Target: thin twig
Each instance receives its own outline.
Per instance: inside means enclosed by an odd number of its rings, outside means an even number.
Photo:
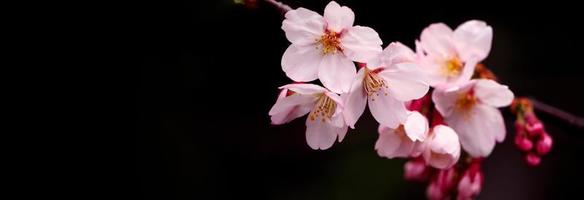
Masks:
[[[293,9],[289,6],[283,3],[276,0],[264,0],[267,2],[273,5],[274,6],[284,14],[289,11]]]
[[[580,128],[584,128],[584,118],[577,116],[547,104],[540,102],[533,98],[529,98],[529,99],[532,103],[534,109],[541,111],[561,119],[575,126]]]

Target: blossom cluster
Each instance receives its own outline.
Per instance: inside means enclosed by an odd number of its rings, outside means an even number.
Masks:
[[[484,76],[474,76],[480,63],[487,57],[491,49],[493,28],[480,20],[470,20],[453,29],[442,23],[431,24],[422,31],[419,39],[415,41],[415,51],[400,42],[391,42],[384,49],[382,40],[374,29],[364,26],[354,25],[355,15],[351,9],[332,1],[325,7],[323,15],[304,8],[299,8],[286,12],[282,27],[286,37],[292,43],[284,52],[281,63],[283,72],[294,82],[280,87],[281,92],[269,113],[273,125],[279,125],[306,115],[306,141],[313,150],[324,150],[332,147],[335,141],[342,142],[349,128],[355,129],[367,106],[371,114],[379,124],[378,132],[379,136],[374,146],[379,156],[389,158],[412,158],[406,165],[406,179],[429,181],[428,198],[441,199],[455,193],[459,199],[468,199],[478,194],[483,178],[480,168],[480,161],[492,152],[495,145],[505,139],[506,131],[500,108],[511,104],[515,96],[508,87]],[[462,155],[467,161],[457,164]]]

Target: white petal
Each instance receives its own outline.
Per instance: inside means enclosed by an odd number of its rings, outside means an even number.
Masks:
[[[460,147],[459,138],[456,132],[451,128],[447,126],[443,125],[438,125],[433,128],[433,132],[434,136],[430,147],[433,151],[437,153],[448,154],[453,155],[460,151]]]
[[[403,123],[407,118],[407,111],[403,102],[399,101],[388,95],[379,94],[381,95],[375,95],[368,98],[369,109],[374,118],[382,125],[392,128],[396,128],[398,125]]]
[[[287,39],[291,42],[296,45],[307,45],[315,43],[324,33],[325,27],[325,22],[323,17],[317,13],[313,11],[303,8],[299,8],[294,10],[288,11],[285,15],[285,19],[282,24],[282,28],[285,32]]]
[[[491,106],[498,107],[508,106],[513,101],[514,95],[508,87],[500,84],[492,80],[480,79],[482,80],[478,80],[474,88],[475,94],[476,96],[481,102]]]
[[[455,30],[453,35],[454,39],[457,43],[459,51],[460,58],[466,61],[471,60],[481,61],[488,56],[490,51],[492,42],[493,32],[492,28],[482,21],[476,20],[471,20],[462,24]]]
[[[364,91],[363,86],[363,81],[365,74],[365,69],[361,68],[353,80],[351,88],[348,93],[342,94],[346,96],[344,114],[345,120],[350,127],[354,129],[354,125],[363,113],[367,104],[367,96]]]
[[[318,67],[322,60],[322,53],[314,46],[299,46],[292,44],[287,49],[284,53],[281,62],[282,68],[288,77],[293,80],[299,82],[305,82],[312,81],[318,78]]]
[[[503,140],[505,135],[505,126],[499,111],[495,108],[481,104],[476,104],[474,108],[467,113],[460,113],[456,112],[449,117],[445,118],[445,121],[458,133],[462,147],[473,157],[486,157],[491,153],[495,145],[495,140]]]
[[[423,115],[416,111],[417,112],[412,112],[409,114],[407,119],[405,123],[404,122],[404,127],[406,135],[413,141],[424,141],[427,136],[428,132],[429,126],[427,119]]]
[[[309,95],[293,94],[291,95],[286,97],[276,102],[269,112],[269,115],[275,115],[284,112],[291,112],[295,107],[300,106],[309,106],[314,105],[315,101],[317,100],[316,96]]]
[[[443,67],[443,63],[429,56],[422,56],[417,62],[423,75],[424,75],[425,80],[430,86],[435,87],[445,84],[448,80],[448,78],[444,73],[442,67]]]
[[[421,36],[420,41],[420,45],[421,43],[423,49],[429,54],[435,55],[443,58],[447,58],[455,52],[455,48],[452,41],[452,37],[453,31],[446,25],[442,23],[436,23],[432,24],[423,30]]]
[[[279,89],[287,89],[296,93],[307,95],[311,95],[320,93],[324,93],[328,91],[328,90],[320,86],[314,84],[300,83],[295,83],[293,84],[289,84],[279,87]]]
[[[433,91],[432,96],[432,100],[435,104],[435,108],[439,111],[442,116],[446,117],[450,116],[453,112],[455,107],[456,102],[460,95],[466,92],[472,88],[477,81],[470,81],[462,85],[447,86],[443,87],[438,87]]]
[[[324,18],[327,25],[327,29],[331,30],[335,32],[340,32],[345,29],[352,27],[354,22],[354,15],[353,11],[349,8],[345,6],[341,6],[337,3],[335,1],[331,1],[325,8],[324,13]]]
[[[417,68],[415,64],[406,62],[397,64],[395,70],[383,70],[378,74],[385,79],[388,83],[389,90],[389,94],[398,100],[403,101],[409,101],[415,99],[421,98],[427,93],[429,89],[429,85],[426,83],[422,74]]]
[[[333,54],[327,55],[323,58],[320,64],[318,72],[318,77],[324,86],[330,90],[337,93],[342,93],[347,92],[350,88],[351,82],[356,74],[356,68],[354,63],[342,55],[337,53],[338,54]]]
[[[324,150],[330,148],[334,143],[337,136],[341,135],[346,133],[348,126],[341,127],[337,127],[327,122],[323,122],[320,120],[313,120],[307,119],[306,124],[307,128],[306,133],[306,139],[308,144],[311,148],[316,150],[319,149]]]
[[[380,129],[379,135],[378,139],[375,144],[375,149],[376,149],[379,156],[387,157],[392,158],[392,154],[399,148],[401,141],[398,135],[396,134],[394,129],[388,128],[386,128]],[[382,126],[381,124],[380,127]]]
[[[381,46],[382,42],[378,34],[372,28],[360,26],[356,26],[348,29],[348,31],[342,35],[341,41],[341,45],[344,54],[350,59],[357,62],[365,63],[381,54],[382,50]]]
[[[465,62],[463,69],[461,73],[458,77],[454,77],[454,78],[448,80],[448,83],[451,84],[463,84],[468,81],[471,80],[472,76],[474,73],[477,63],[476,61],[472,60]]]
[[[456,163],[460,156],[460,144],[457,136],[454,130],[447,126],[442,125],[438,125],[433,128],[433,132],[430,138],[426,141],[427,145],[423,155],[426,162],[430,165],[436,168],[441,169],[449,168]]]
[[[288,122],[294,119],[302,116],[308,113],[312,108],[312,104],[306,104],[302,105],[299,105],[291,107],[285,108],[279,112],[273,115],[271,115],[271,123],[275,125],[283,124]],[[287,97],[288,89],[282,89],[282,90],[279,95],[278,98],[277,102],[281,101],[285,98]]]
[[[408,47],[399,42],[392,42],[385,48],[380,56],[380,65],[384,66],[389,67],[395,64],[405,62],[414,62],[416,59],[416,54]]]

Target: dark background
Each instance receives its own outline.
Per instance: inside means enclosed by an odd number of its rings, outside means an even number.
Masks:
[[[375,122],[368,113],[358,122],[356,130],[350,130],[345,140],[324,151],[313,151],[305,142],[304,117],[282,126],[271,126],[268,113],[278,94],[277,87],[291,82],[282,71],[280,64],[281,56],[289,44],[280,28],[283,16],[270,5],[260,1],[254,10],[227,0],[215,1],[141,2],[131,6],[131,19],[127,25],[132,31],[132,40],[136,41],[130,68],[136,66],[134,76],[139,78],[135,84],[136,132],[130,146],[135,149],[129,182],[121,187],[127,197],[141,199],[419,199],[425,197],[425,186],[403,181],[403,160],[379,158],[373,148],[377,135]],[[497,74],[501,82],[508,85],[518,95],[531,96],[577,115],[584,116],[584,107],[580,98],[584,43],[581,16],[578,6],[565,5],[557,6],[545,4],[515,5],[482,2],[478,5],[452,3],[431,5],[422,2],[398,3],[392,1],[368,2],[356,1],[337,1],[352,8],[356,15],[355,24],[372,27],[380,34],[385,46],[392,41],[399,41],[413,48],[414,41],[429,23],[443,22],[454,28],[465,20],[482,19],[494,28],[494,39],[491,53],[484,63]],[[565,199],[581,193],[582,165],[580,161],[584,152],[584,131],[542,113],[541,117],[555,142],[551,154],[545,156],[540,167],[534,168],[527,167],[512,142],[513,133],[510,128],[505,142],[497,146],[484,165],[486,181],[479,199]],[[284,1],[293,7],[303,7],[322,13],[328,1],[318,0]],[[510,114],[505,110],[509,128],[512,122]]]

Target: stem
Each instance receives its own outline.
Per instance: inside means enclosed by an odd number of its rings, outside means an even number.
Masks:
[[[576,116],[560,109],[544,103],[540,102],[533,98],[528,99],[532,102],[533,108],[551,115],[563,120],[579,128],[584,128],[584,118]]]
[[[273,5],[274,6],[284,14],[289,11],[293,9],[289,6],[283,3],[276,0],[264,0],[267,2]]]

